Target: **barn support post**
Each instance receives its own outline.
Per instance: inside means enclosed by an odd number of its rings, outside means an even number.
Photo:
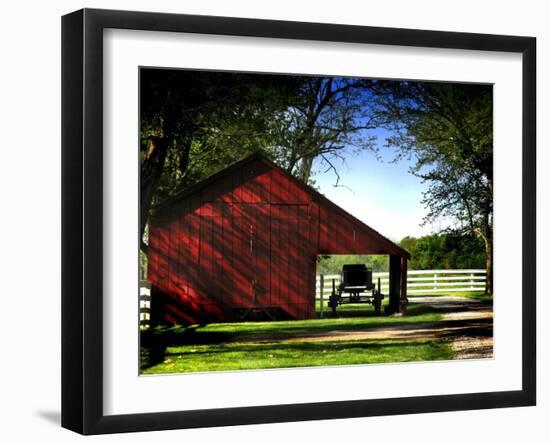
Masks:
[[[407,277],[408,259],[404,255],[401,259],[401,274],[400,295],[400,299],[399,312],[404,314],[406,311],[407,301],[408,303],[407,294]]]
[[[400,312],[401,296],[401,281],[402,265],[401,256],[397,255],[390,255],[389,284],[389,305],[387,309],[387,314],[392,314]]]
[[[324,275],[322,274],[320,274],[320,318],[323,318],[324,316],[323,308],[324,302],[324,296],[323,291],[324,293]]]

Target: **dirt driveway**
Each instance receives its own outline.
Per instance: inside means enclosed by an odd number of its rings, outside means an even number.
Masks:
[[[493,314],[492,303],[482,302],[478,300],[452,296],[434,296],[432,297],[409,297],[409,303],[419,303],[431,306],[443,314],[442,320],[437,322],[392,325],[351,331],[341,330],[296,333],[279,341],[283,342],[324,341],[382,339],[416,340],[421,339],[446,339],[451,341],[455,354],[455,359],[493,358]],[[272,341],[272,335],[255,334],[244,338],[240,337],[237,341],[248,341],[253,342]]]

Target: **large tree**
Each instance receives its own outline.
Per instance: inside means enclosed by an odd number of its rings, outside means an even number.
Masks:
[[[344,159],[344,153],[354,149],[373,148],[373,139],[368,134],[368,130],[375,128],[369,104],[370,81],[357,78],[327,77],[301,77],[299,90],[292,106],[288,109],[278,129],[284,134],[280,142],[281,151],[280,156],[287,171],[305,183],[310,182],[314,160],[319,157],[327,168],[335,173],[337,185],[340,177],[333,160]]]
[[[428,185],[423,201],[427,208],[426,222],[443,217],[450,224],[450,229],[474,234],[482,240],[485,248],[487,280],[485,291],[489,294],[493,292],[493,139],[492,86],[467,84],[387,81],[376,85],[378,94],[377,105],[381,121],[393,134],[388,140],[388,145],[399,148],[400,156],[414,157],[415,164],[411,172],[426,181]]]

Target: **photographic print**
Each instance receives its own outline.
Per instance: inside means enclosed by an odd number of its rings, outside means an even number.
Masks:
[[[140,319],[140,371],[141,375],[492,358],[493,350],[493,85],[487,84],[432,82],[347,77],[212,71],[141,67],[139,96],[140,156]]]
[[[130,11],[84,9],[62,16],[62,426],[83,435],[528,406],[536,405],[536,38],[530,37]],[[494,291],[498,292],[498,333],[493,344]]]

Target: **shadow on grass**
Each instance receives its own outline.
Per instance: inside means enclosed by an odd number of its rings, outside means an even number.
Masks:
[[[155,328],[141,332],[141,345],[147,347],[161,343],[167,346],[190,344],[214,344],[243,337],[260,335],[266,339],[271,333],[274,339],[288,338],[294,334],[303,333],[319,333],[336,330],[341,331],[352,331],[400,325],[413,324],[420,322],[431,322],[439,320],[436,310],[427,305],[411,304],[406,315],[399,317],[360,316],[355,312],[348,312],[344,315],[333,318],[314,320],[304,320],[273,322],[224,323],[216,324],[196,325],[162,328]]]
[[[361,316],[363,306],[348,305],[345,310],[340,311],[338,317],[313,320],[285,321],[277,322],[259,322],[195,325],[166,328],[159,327],[141,332],[141,365],[143,369],[154,366],[164,361],[167,348],[192,345],[215,345],[231,343],[237,343],[239,339],[248,340],[252,338],[259,341],[275,341],[310,334],[321,334],[332,331],[355,331],[394,326],[405,327],[415,327],[420,322],[433,322],[439,320],[440,316],[430,306],[419,304],[410,304],[406,315],[401,317],[386,317],[374,316],[371,310],[367,316]],[[289,344],[282,345],[287,348]]]

